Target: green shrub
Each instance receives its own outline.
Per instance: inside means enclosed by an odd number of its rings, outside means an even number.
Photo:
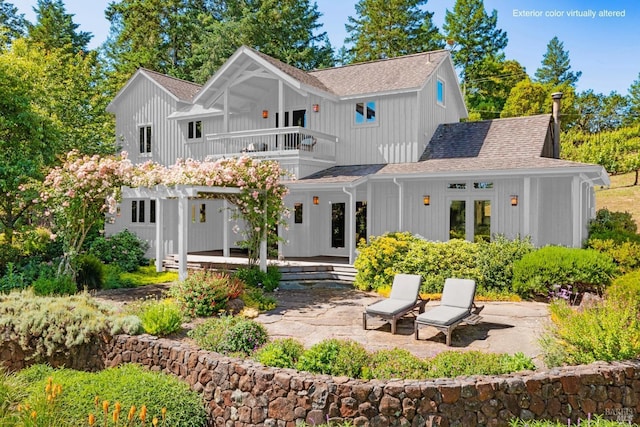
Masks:
[[[478,243],[479,248],[477,255],[476,262],[480,271],[481,278],[478,282],[478,293],[508,292],[512,290],[513,274],[513,264],[527,254],[533,251],[534,247],[529,238],[509,240],[500,235],[496,235],[491,242],[482,242]]]
[[[83,289],[94,290],[103,288],[105,280],[105,274],[102,262],[96,257],[90,254],[89,254],[79,256],[75,261],[76,273],[76,284],[78,289]]]
[[[18,424],[10,421],[17,421],[13,416],[13,412],[16,406],[28,396],[25,390],[27,382],[19,378],[14,374],[7,373],[0,365],[0,425],[14,425]]]
[[[0,295],[0,327],[3,331],[5,338],[19,343],[25,353],[32,354],[36,362],[67,355],[89,343],[96,343],[111,335],[118,333],[136,333],[140,325],[139,319],[114,314],[111,309],[101,306],[86,293],[65,297],[39,297],[28,291]]]
[[[271,295],[266,295],[261,288],[256,288],[250,287],[244,290],[246,291],[241,295],[241,298],[244,302],[246,307],[252,308],[256,309],[260,311],[267,311],[275,309],[277,306],[277,301],[275,297]]]
[[[362,369],[368,364],[369,356],[367,352],[361,344],[351,340],[329,339],[314,345],[303,353],[300,357],[295,367],[299,370],[317,373],[328,374],[336,376],[347,376],[355,378],[361,377]]]
[[[549,306],[552,323],[540,340],[544,359],[547,366],[552,366],[586,364],[598,361],[628,360],[640,356],[640,322],[638,315],[637,303],[623,303],[616,298],[606,299],[601,303],[584,309],[580,312],[572,309],[564,300],[555,300]]]
[[[193,338],[202,348],[224,354],[237,354],[250,355],[258,348],[265,344],[268,339],[268,334],[264,326],[250,319],[245,318],[241,316],[230,316],[224,315],[219,318],[215,318],[209,319],[199,325],[188,333],[189,337]]]
[[[623,305],[630,304],[635,304],[638,311],[640,314],[640,271],[633,271],[635,272],[628,273],[615,279],[607,289],[605,294],[605,298],[615,304]]]
[[[519,371],[527,369],[530,370],[536,369],[532,359],[520,353],[512,355],[506,354],[486,353],[478,351],[467,351],[463,352],[453,351],[444,351],[428,361],[429,367],[428,374],[430,378],[451,378],[463,375],[496,375]]]
[[[427,377],[427,373],[429,366],[425,360],[421,359],[404,349],[395,348],[389,350],[385,349],[374,352],[371,356],[369,366],[363,370],[363,377],[369,379],[392,379],[396,378],[407,379],[423,379]]]
[[[408,273],[408,272],[398,270],[397,264],[405,257],[411,246],[418,238],[407,232],[395,232],[393,233],[388,233],[378,237],[371,237],[369,244],[363,243],[358,245],[358,256],[355,261],[354,266],[357,272],[354,282],[355,287],[362,290],[376,290],[390,285],[393,281],[395,274],[399,272]]]
[[[612,278],[617,272],[617,267],[611,258],[607,255],[594,250],[553,246],[547,246],[524,256],[514,264],[513,269],[514,278],[513,285],[514,291],[523,296],[529,296],[537,294],[547,295],[555,285],[562,286],[571,286],[577,290],[593,289],[601,291],[609,284]]]
[[[247,286],[261,288],[268,292],[271,292],[278,288],[281,278],[281,273],[277,266],[267,266],[267,273],[260,271],[257,267],[245,268],[239,268],[234,274],[234,276],[244,282]]]
[[[297,362],[304,351],[304,346],[297,340],[290,338],[284,338],[271,341],[267,343],[256,352],[255,357],[257,361],[266,366],[285,368],[294,368]]]
[[[124,271],[135,271],[138,267],[146,264],[145,253],[148,248],[148,243],[140,239],[134,234],[126,230],[109,237],[99,237],[94,240],[90,247],[90,253],[94,255],[99,259],[106,264],[116,264]]]
[[[17,267],[13,262],[9,262],[6,266],[6,270],[3,275],[0,279],[0,293],[6,293],[14,289],[22,289],[26,286],[25,279],[24,275],[19,271]]]
[[[402,260],[397,263],[398,272],[403,272],[411,274],[420,274],[423,278],[421,291],[427,293],[438,293],[442,292],[445,280],[452,277],[480,280],[480,270],[477,264],[479,245],[475,243],[459,239],[453,239],[446,242],[433,242],[422,239],[412,242],[410,249]]]
[[[43,275],[34,281],[32,285],[34,293],[39,296],[60,295],[74,295],[77,291],[77,287],[76,283],[70,275],[64,275],[56,277],[51,277]]]
[[[146,333],[159,336],[163,336],[171,334],[180,330],[183,320],[181,312],[178,306],[168,300],[160,301],[155,301],[151,300],[144,303],[141,309],[139,316],[141,321],[142,327]]]
[[[43,366],[35,366],[19,372],[18,377],[28,378],[30,383],[28,388],[29,396],[25,403],[31,402],[41,395],[47,384],[48,378],[52,378],[53,383],[61,385],[60,403],[57,409],[59,419],[65,422],[52,424],[58,426],[78,426],[87,425],[88,414],[93,413],[98,420],[102,420],[102,401],[108,401],[112,409],[118,401],[122,407],[121,421],[125,420],[129,408],[134,404],[138,409],[144,404],[147,409],[147,425],[151,425],[151,420],[154,416],[161,420],[161,409],[166,407],[166,426],[200,427],[207,424],[204,403],[200,394],[190,390],[187,384],[172,376],[158,372],[152,372],[137,365],[127,364],[114,368],[110,368],[94,373],[84,372],[67,369],[54,370]],[[98,409],[93,402],[97,395],[100,404]]]
[[[617,241],[613,239],[606,239],[590,238],[587,243],[587,247],[609,255],[618,266],[621,273],[626,273],[640,268],[640,238],[637,242],[629,240],[621,241]]]
[[[112,289],[131,288],[136,287],[132,280],[122,277],[123,271],[115,264],[105,264],[104,267],[105,279],[103,287],[105,289]]]
[[[190,271],[187,279],[173,286],[170,290],[170,295],[175,298],[178,304],[191,316],[210,316],[224,310],[229,299],[238,297],[242,292],[244,287],[243,282],[226,274],[206,270],[202,271]]]
[[[605,234],[611,232],[625,234],[625,233],[632,234],[637,233],[637,225],[629,212],[612,212],[605,208],[597,211],[595,218],[589,221],[588,228],[589,235],[596,234]]]

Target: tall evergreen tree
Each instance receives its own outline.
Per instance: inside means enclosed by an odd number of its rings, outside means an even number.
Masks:
[[[421,9],[427,4],[427,0],[360,0],[355,6],[357,17],[348,16],[348,23],[344,26],[349,34],[344,43],[353,44],[350,50],[354,62],[359,62],[393,57],[425,51],[440,49],[444,46],[439,30],[432,22],[433,13]]]
[[[28,37],[31,42],[39,43],[47,49],[66,49],[73,53],[88,50],[88,44],[93,36],[88,32],[77,32],[79,25],[73,22],[73,14],[66,13],[66,9],[62,0],[38,0],[37,5],[34,9],[38,19],[34,25],[29,25],[28,32]]]
[[[24,18],[24,14],[19,14],[17,9],[13,4],[5,2],[4,0],[0,0],[0,51],[3,45],[9,44],[13,39],[24,36],[26,30],[27,22]]]
[[[228,0],[219,16],[210,17],[203,23],[206,29],[206,33],[202,41],[195,49],[192,78],[196,81],[202,82],[212,75],[240,45],[247,45],[293,66],[306,70],[330,66],[334,65],[333,50],[325,32],[320,31],[322,25],[319,21],[321,15],[315,2],[311,4],[309,0]]]
[[[485,10],[483,0],[457,0],[452,11],[446,10],[443,28],[444,36],[451,49],[453,62],[460,70],[460,77],[466,84],[468,88],[473,86],[473,82],[477,77],[473,72],[480,69],[477,65],[488,57],[499,55],[506,46],[508,42],[507,34],[497,27],[497,11],[493,10],[490,16]]]
[[[575,84],[581,75],[582,71],[574,72],[570,72],[571,68],[569,56],[569,52],[564,50],[564,44],[556,36],[551,39],[547,46],[547,50],[543,58],[541,67],[536,70],[535,75],[538,82],[545,84],[549,84],[553,86],[568,84],[575,87]]]
[[[639,72],[638,79],[633,82],[629,88],[627,97],[629,106],[628,116],[626,120],[625,119],[625,124],[633,124],[640,123],[640,74]]]

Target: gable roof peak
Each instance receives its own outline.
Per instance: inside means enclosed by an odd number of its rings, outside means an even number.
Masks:
[[[140,67],[137,72],[145,75],[171,94],[178,100],[184,102],[190,102],[202,87],[201,85],[185,80],[164,74],[142,67]]]

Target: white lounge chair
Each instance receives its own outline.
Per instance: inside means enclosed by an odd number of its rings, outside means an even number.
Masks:
[[[431,326],[446,334],[446,345],[451,346],[451,335],[453,330],[459,325],[463,323],[475,325],[482,319],[478,314],[484,307],[477,308],[473,301],[475,296],[476,284],[474,280],[464,279],[448,278],[445,282],[440,305],[427,310],[419,315],[416,319],[415,324],[415,339],[418,340],[418,331],[421,326]]]
[[[391,324],[391,330],[392,334],[396,334],[396,321],[418,307],[420,313],[424,312],[424,307],[428,300],[424,300],[419,296],[419,292],[422,279],[420,275],[404,274],[396,274],[394,280],[389,298],[377,302],[367,306],[363,315],[363,329],[367,329],[367,317],[375,317],[385,319]]]

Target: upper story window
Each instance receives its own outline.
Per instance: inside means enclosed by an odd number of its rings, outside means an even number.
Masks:
[[[145,126],[139,126],[139,145],[140,153],[151,153],[152,141],[151,136],[152,138],[151,125],[147,125]]]
[[[355,125],[367,124],[371,124],[376,123],[376,101],[369,101],[367,102],[359,102],[355,104]]]
[[[439,79],[437,79],[436,83],[436,87],[437,103],[443,105],[445,104],[445,84],[443,80]]]
[[[202,137],[202,122],[198,120],[199,121],[192,121],[188,122],[188,139],[201,139]]]

